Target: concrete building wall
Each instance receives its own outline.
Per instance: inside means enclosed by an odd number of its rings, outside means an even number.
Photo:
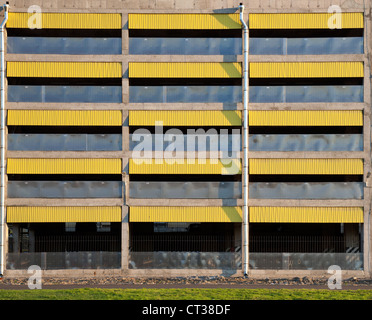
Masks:
[[[363,61],[365,66],[364,87],[364,103],[312,103],[306,105],[306,110],[337,110],[342,107],[351,110],[364,110],[364,152],[293,152],[289,154],[285,152],[250,152],[251,158],[362,158],[364,162],[364,180],[365,184],[363,200],[321,200],[321,206],[359,206],[364,208],[364,262],[364,271],[351,271],[347,274],[370,277],[372,262],[372,255],[369,255],[372,243],[372,223],[369,218],[371,210],[372,179],[371,156],[371,117],[372,83],[371,70],[372,48],[372,6],[370,1],[356,0],[252,0],[248,1],[226,0],[94,0],[90,1],[68,0],[9,0],[9,8],[10,12],[24,12],[33,4],[41,7],[42,12],[97,12],[102,13],[113,12],[122,14],[122,55],[90,56],[74,56],[74,61],[122,61],[123,69],[122,90],[124,102],[93,106],[97,109],[114,109],[123,111],[123,127],[122,132],[123,150],[105,153],[105,157],[121,158],[123,169],[122,181],[124,182],[123,197],[119,199],[7,199],[7,206],[24,205],[46,205],[62,206],[69,205],[98,206],[122,206],[122,244],[129,244],[128,206],[217,206],[226,205],[226,201],[221,199],[195,200],[186,199],[180,200],[169,199],[141,200],[129,198],[129,182],[128,162],[132,153],[129,149],[129,135],[128,110],[156,109],[181,110],[210,110],[243,109],[242,103],[227,107],[222,103],[192,103],[154,104],[150,106],[140,103],[129,103],[128,61],[191,62],[242,62],[242,55],[234,56],[135,55],[129,55],[128,13],[237,13],[240,1],[245,5],[245,21],[250,13],[326,12],[331,5],[338,5],[345,12],[364,12],[365,22],[365,52],[361,55],[325,55],[309,56],[305,55],[249,56],[249,62],[331,61]],[[135,276],[210,275],[224,274],[223,270],[129,270],[126,261],[129,254],[128,245],[122,247],[122,269],[113,271],[107,270],[98,271],[84,270],[75,271],[71,270],[48,271],[49,275],[58,276],[69,275],[74,276],[115,274]],[[16,151],[7,151],[7,158],[49,158],[60,157],[73,158],[86,157],[78,152],[68,151],[64,152]],[[250,199],[249,206],[317,206],[320,202],[316,200],[282,200]],[[67,55],[40,55],[6,54],[5,61],[70,61],[71,57]],[[305,106],[301,103],[249,103],[249,110],[302,110]],[[259,277],[270,274],[277,275],[319,275],[327,272],[318,271],[298,271],[294,272],[283,270],[278,271],[252,270],[250,275]],[[85,103],[48,103],[48,109],[72,109],[79,110],[90,109],[92,105]],[[44,109],[44,105],[36,103],[7,102],[6,109]],[[13,276],[24,274],[28,271],[8,270],[6,275]],[[230,201],[227,205],[243,206],[242,199]],[[90,152],[88,157],[100,157],[102,152]],[[239,276],[243,274],[238,270],[234,275]],[[236,235],[241,235],[240,230],[235,230]]]

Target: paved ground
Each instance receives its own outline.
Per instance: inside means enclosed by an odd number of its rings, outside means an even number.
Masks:
[[[272,289],[328,289],[328,278],[310,278],[306,277],[300,278],[297,277],[289,279],[285,278],[281,279],[253,279],[237,277],[188,277],[166,278],[133,278],[111,277],[99,277],[95,278],[65,278],[47,278],[42,280],[42,289],[61,289],[84,288],[110,288],[131,289],[154,288],[208,288],[255,289],[259,288]],[[372,290],[372,279],[363,279],[351,278],[349,279],[344,279],[342,285],[342,290],[355,290],[359,289]],[[28,279],[24,278],[10,279],[2,278],[0,281],[0,290],[5,289],[10,290],[23,290],[28,289],[27,283]]]

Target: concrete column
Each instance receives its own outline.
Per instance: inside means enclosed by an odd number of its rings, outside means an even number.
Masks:
[[[371,276],[372,257],[369,253],[372,246],[372,239],[371,235],[372,225],[370,220],[371,214],[372,177],[371,160],[371,114],[370,110],[371,106],[371,98],[372,94],[371,90],[372,84],[371,71],[372,45],[371,34],[372,30],[371,15],[372,11],[370,8],[370,12],[365,12],[364,17],[365,21],[364,42],[364,87],[364,101],[367,105],[364,109],[365,116],[364,127],[364,151],[366,155],[365,164],[367,170],[365,179],[366,183],[366,187],[364,189],[365,193],[364,200],[365,198],[364,213],[363,238],[363,254],[364,268],[365,272]]]
[[[128,13],[122,13],[122,53],[123,55],[127,55],[129,52],[129,40],[128,21]]]
[[[247,235],[246,235],[244,231],[244,221],[243,222],[240,228],[241,239],[242,257],[242,266],[244,270],[244,264],[246,260],[246,258],[244,250],[244,242],[246,241],[245,237],[247,236],[248,247],[248,252],[249,250],[249,221],[247,226],[248,230]],[[242,170],[242,197],[244,200],[244,170]],[[248,25],[248,13],[249,12],[245,11],[244,16],[244,20],[247,25]],[[247,169],[249,164],[245,164],[244,153],[241,154],[243,154],[242,159],[242,169],[246,165],[247,165]],[[245,142],[244,137],[244,129],[242,126],[242,145],[243,147]],[[249,82],[248,84],[248,88],[247,89],[248,93],[247,97],[248,101],[248,107],[247,107],[249,110]],[[248,198],[248,221],[249,219],[249,196]],[[244,88],[242,85],[242,97],[244,97]],[[249,144],[247,140],[248,154],[248,159],[249,157]],[[247,184],[247,188],[249,188],[249,177],[248,175]],[[244,38],[242,38],[243,49],[243,53],[244,51]],[[249,255],[249,253],[248,255],[247,262],[249,266]],[[249,52],[249,41],[248,43],[248,54]],[[248,30],[248,40],[249,38],[249,28]],[[249,136],[249,126],[247,129]],[[248,273],[249,271],[249,267],[247,269]],[[244,58],[242,63],[243,64],[244,62]],[[243,31],[242,33],[242,37],[243,37]],[[248,57],[248,62],[249,60],[249,55]],[[244,211],[244,207],[243,206],[243,211]],[[249,75],[249,71],[248,69],[248,73]],[[243,125],[244,127],[244,123],[242,123]],[[244,105],[244,100],[243,103]],[[244,147],[243,150],[244,152]]]

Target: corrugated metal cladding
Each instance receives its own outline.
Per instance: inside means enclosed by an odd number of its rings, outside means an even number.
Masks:
[[[256,62],[252,62],[249,64],[250,76],[252,78],[326,78],[359,77],[364,77],[364,67],[363,62]]]
[[[129,78],[242,78],[242,68],[240,62],[129,62]]]
[[[24,223],[59,222],[121,222],[121,207],[88,207],[84,206],[80,207],[37,207],[16,206],[12,207],[7,207],[7,223]]]
[[[7,77],[25,77],[66,78],[122,78],[122,67],[120,62],[24,62],[26,61],[18,62],[7,61]]]
[[[249,222],[254,223],[363,223],[364,219],[363,214],[363,207],[249,207]]]
[[[295,110],[272,111],[266,110],[264,111],[249,111],[249,125],[252,126],[363,126],[363,111],[359,110],[336,111],[310,110]]]
[[[7,125],[12,126],[12,125],[29,126],[122,126],[122,112],[118,110],[7,110]]]
[[[27,158],[23,159],[8,158],[7,163],[7,173],[10,174],[121,174],[121,159],[53,159]]]
[[[211,174],[226,175],[241,174],[241,159],[145,159],[139,158],[137,159],[129,159],[129,174]]]
[[[249,28],[252,29],[330,29],[329,22],[332,27],[337,21],[336,19],[341,18],[341,26],[343,29],[352,28],[364,28],[363,13],[361,12],[357,12],[355,13],[349,12],[347,13],[341,13],[340,15],[336,15],[333,13],[295,13],[273,14],[260,13],[254,14],[249,14]]]
[[[363,175],[363,159],[249,159],[249,173],[252,174],[329,174],[336,175],[340,174],[351,175]]]
[[[7,24],[6,23],[7,28],[23,28],[25,29],[30,28],[29,23],[33,26],[40,21],[41,25],[40,27],[44,29],[121,29],[122,23],[121,14],[113,13],[102,14],[90,13],[39,13],[39,15],[32,13],[9,12]]]
[[[131,29],[241,29],[241,24],[239,14],[151,14],[143,13],[145,14],[130,13],[128,16],[128,28]]]
[[[196,126],[194,125],[203,126],[241,126],[242,122],[241,117],[241,111],[185,111],[142,111],[144,110],[136,111],[129,110],[129,126],[154,126],[156,122],[162,122],[164,126]]]
[[[130,207],[129,212],[129,221],[132,222],[236,222],[240,223],[242,220],[242,211],[241,207]]]

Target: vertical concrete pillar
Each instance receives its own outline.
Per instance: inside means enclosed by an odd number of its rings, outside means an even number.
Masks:
[[[365,106],[364,111],[365,115],[364,128],[364,146],[366,169],[367,169],[366,176],[365,200],[364,209],[365,207],[363,233],[363,238],[364,242],[363,249],[364,254],[363,259],[365,272],[372,277],[371,269],[372,263],[372,256],[369,254],[372,246],[372,238],[371,234],[372,226],[370,216],[371,218],[372,184],[371,151],[371,106],[372,94],[371,90],[372,86],[372,71],[371,67],[372,49],[372,40],[371,36],[372,30],[372,25],[371,18],[372,8],[370,8],[369,12],[364,12],[365,25],[364,38],[364,98]]]
[[[128,55],[129,53],[129,41],[128,22],[128,14],[126,13],[122,13],[122,55]],[[123,103],[126,104],[129,102],[129,90],[128,69],[128,64],[127,59],[122,59],[122,70],[123,74],[122,85],[122,89]]]
[[[129,40],[128,21],[128,14],[126,13],[122,13],[122,54],[124,55],[128,55],[129,51]]]
[[[242,265],[243,269],[246,261],[248,266],[249,266],[249,254],[247,258],[244,248],[245,248],[244,243],[247,242],[248,251],[249,253],[249,197],[248,195],[248,221],[246,221],[248,230],[245,234],[244,219],[244,212],[243,213],[243,222],[240,229],[241,235],[242,261]],[[242,170],[242,196],[244,200],[244,170]],[[244,12],[243,17],[244,21],[248,26],[248,12]],[[248,164],[245,163],[244,154],[242,156],[242,168],[247,167],[248,169]],[[247,96],[248,102],[247,100],[248,105],[247,107],[249,110],[249,84],[246,92],[248,92]],[[242,47],[244,52],[245,45],[244,41],[243,32],[242,33]],[[245,143],[244,134],[242,134],[242,147]],[[247,186],[246,187],[248,190],[249,186],[249,174],[246,182]],[[249,157],[249,144],[247,140],[248,159]],[[242,85],[242,97],[244,97],[244,88]],[[248,51],[248,55],[249,53],[249,41],[247,44]],[[247,130],[249,136],[249,128],[247,122]],[[247,31],[248,35],[247,37],[249,40],[249,28]],[[249,272],[249,267],[247,268],[247,272]],[[247,68],[250,66],[248,64]],[[246,271],[242,270],[244,274],[244,272]],[[244,64],[244,61],[241,63]],[[241,124],[244,126],[244,123]],[[244,131],[244,128],[241,129]],[[243,67],[242,69],[244,69],[244,65]],[[244,116],[242,119],[244,120]],[[248,59],[249,62],[249,55]],[[249,69],[248,72],[249,75]],[[244,208],[243,206],[243,212]],[[249,115],[248,118],[249,120]]]

